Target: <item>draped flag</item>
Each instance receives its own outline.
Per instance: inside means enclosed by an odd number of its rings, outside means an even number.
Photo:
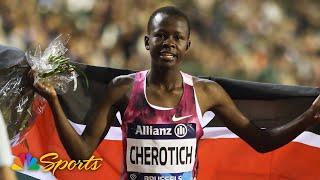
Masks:
[[[256,179],[261,180],[268,179],[319,179],[320,165],[320,125],[308,129],[287,145],[269,153],[262,154],[255,151],[224,126],[220,117],[214,115],[214,112],[206,112],[201,123],[204,128],[204,135],[200,142],[198,151],[199,159],[199,169],[197,179],[203,180],[222,179]],[[203,77],[216,81],[225,89],[235,102],[240,110],[256,125],[263,128],[269,128],[281,125],[295,118],[306,110],[320,92],[318,88],[279,85],[210,77]],[[110,80],[119,75],[131,73],[133,71],[75,64],[85,72],[89,80],[89,89],[84,86],[79,77],[78,88],[75,92],[70,91],[59,97],[61,103],[71,124],[80,135],[84,131],[85,125],[96,105],[100,100],[107,84]],[[13,144],[12,150],[14,155],[18,156],[23,153],[29,153],[38,158],[47,153],[55,152],[59,155],[59,159],[70,160],[59,139],[50,107],[47,103],[40,98],[34,98],[33,107],[37,107],[40,103],[44,108],[42,113],[32,116],[35,120],[25,132],[20,135],[20,140]],[[55,171],[55,179],[119,179],[120,175],[123,154],[121,128],[121,118],[118,114],[111,128],[93,155],[103,159],[101,168],[94,171],[87,171],[75,169],[71,170],[66,168]],[[0,71],[8,70],[14,66],[22,66],[18,58],[12,59],[2,58],[0,50]],[[52,174],[20,171],[39,179],[47,179],[54,178]],[[0,78],[1,82],[7,80]]]

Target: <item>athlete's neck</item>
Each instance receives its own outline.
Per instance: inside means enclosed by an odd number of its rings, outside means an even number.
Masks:
[[[159,88],[163,88],[167,90],[172,90],[178,88],[180,88],[182,85],[182,77],[180,71],[176,69],[169,69],[151,68],[147,76],[147,83],[151,85],[159,86]]]

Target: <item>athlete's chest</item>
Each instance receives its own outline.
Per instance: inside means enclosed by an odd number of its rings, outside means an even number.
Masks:
[[[197,143],[203,133],[197,115],[192,91],[192,87],[186,87],[184,90],[177,93],[161,93],[161,91],[139,91],[131,96],[130,102],[126,112],[122,128],[125,139],[124,144],[124,149],[126,149],[125,160],[125,164],[127,176],[139,179],[193,179],[196,166],[196,161]]]
[[[153,87],[147,87],[146,90],[146,95],[145,93],[146,98],[151,104],[162,107],[176,107],[179,103],[183,95],[184,89],[183,91],[183,87],[177,88],[173,90],[167,91],[169,90],[163,90],[159,88]]]

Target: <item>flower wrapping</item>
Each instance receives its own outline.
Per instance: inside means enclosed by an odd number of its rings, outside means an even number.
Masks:
[[[30,67],[28,67],[26,63],[14,65],[15,66],[0,69],[0,110],[2,111],[3,117],[6,123],[10,141],[13,144],[21,142],[34,122],[34,116],[38,115],[43,113],[45,99],[35,93],[34,89],[28,80],[27,75],[31,68],[35,73],[34,83],[38,82],[42,82],[50,84],[55,88],[58,94],[62,94],[67,92],[69,86],[69,82],[74,81],[73,90],[76,90],[77,86],[77,80],[78,74],[83,75],[87,84],[87,80],[85,74],[72,64],[70,63],[69,59],[64,56],[68,49],[65,46],[69,39],[69,36],[64,36],[60,35],[52,41],[46,49],[42,52],[39,46],[34,50],[25,53],[25,57]],[[35,105],[35,99],[37,103]]]
[[[34,51],[30,51],[26,53],[27,62],[28,62],[31,68],[35,73],[34,83],[40,82],[43,83],[47,83],[53,86],[56,90],[58,94],[62,94],[67,92],[68,88],[68,83],[72,81],[74,82],[73,90],[75,91],[77,87],[77,78],[78,74],[77,72],[77,68],[69,62],[69,58],[64,57],[64,55],[68,50],[65,46],[70,38],[69,36],[64,36],[60,35],[56,38],[55,38],[43,52],[43,54],[39,46]]]

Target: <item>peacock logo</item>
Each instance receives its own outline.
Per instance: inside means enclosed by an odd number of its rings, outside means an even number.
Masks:
[[[27,170],[31,170],[36,171],[40,169],[40,164],[39,166],[37,158],[34,157],[30,154],[32,153],[22,153],[17,156],[19,157],[14,157],[14,161],[11,167],[12,170],[19,171],[26,169]]]

